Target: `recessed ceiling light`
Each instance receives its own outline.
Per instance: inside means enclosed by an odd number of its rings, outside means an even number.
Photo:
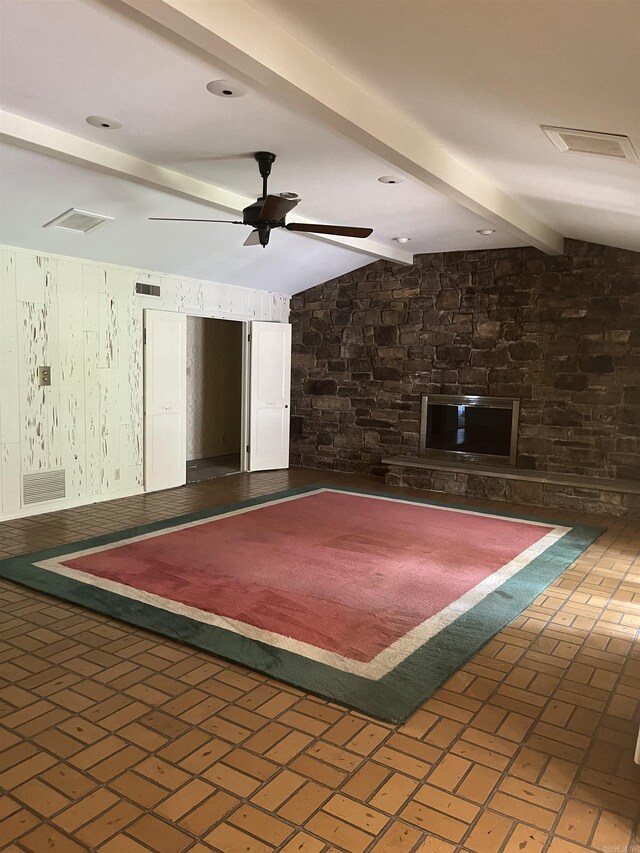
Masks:
[[[225,79],[208,82],[206,87],[209,92],[217,96],[227,98],[235,98],[242,97],[247,94],[247,89],[235,81]]]
[[[395,241],[400,244],[405,244],[409,242],[411,238],[406,236],[399,236],[401,237],[397,237],[391,238]]]
[[[488,236],[495,233],[496,229],[479,229],[478,228],[477,233],[483,236]]]
[[[282,198],[290,200],[299,199],[299,195],[297,193],[293,192],[280,192],[282,193],[277,193],[278,196]]]
[[[382,176],[378,178],[379,182],[387,184],[395,184],[403,182],[405,178],[394,176],[390,176]]]
[[[629,137],[625,135],[541,125],[542,129],[550,140],[561,152],[566,153],[590,154],[628,160],[634,162],[638,162],[638,155]]]
[[[119,129],[122,127],[122,123],[112,119],[101,116],[93,115],[87,117],[86,122],[90,125],[102,129]]]

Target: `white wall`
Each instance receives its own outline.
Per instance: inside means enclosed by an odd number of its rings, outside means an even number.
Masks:
[[[144,307],[231,319],[288,321],[289,296],[51,255],[0,246],[0,518],[8,518],[142,491],[143,341],[143,313]],[[22,490],[22,475],[60,469],[65,470],[66,492],[64,499],[24,506]],[[161,286],[161,298],[136,296],[134,287],[137,280]],[[50,365],[53,379],[50,387],[38,387],[37,366]]]
[[[242,371],[242,324],[231,321],[223,321],[191,316],[187,319],[187,420],[186,424],[187,460],[240,453],[241,443]]]

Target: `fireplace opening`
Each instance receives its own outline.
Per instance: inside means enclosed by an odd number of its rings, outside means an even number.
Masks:
[[[519,401],[514,399],[473,396],[439,395],[424,395],[422,399],[420,455],[462,461],[499,463],[512,466],[516,465],[517,436],[519,413]]]

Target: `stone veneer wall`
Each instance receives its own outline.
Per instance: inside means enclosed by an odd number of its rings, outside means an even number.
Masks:
[[[291,464],[384,476],[383,456],[417,455],[421,394],[454,393],[518,397],[521,401],[518,467],[607,478],[640,480],[640,253],[569,240],[563,256],[554,257],[526,248],[420,255],[411,268],[380,261],[295,296],[291,302],[294,344],[293,355]],[[462,492],[468,485],[446,487],[446,483],[468,483],[468,479],[436,474],[441,489]],[[573,500],[570,490],[564,490],[569,499],[552,504],[583,508],[589,500]],[[412,485],[419,485],[421,473],[412,471]],[[398,482],[398,468],[387,479]]]

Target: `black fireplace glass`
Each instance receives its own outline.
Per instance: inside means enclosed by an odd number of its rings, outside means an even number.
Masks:
[[[504,457],[507,461],[510,456],[513,412],[511,408],[500,408],[491,406],[438,403],[433,403],[428,400],[425,449],[429,450]]]

